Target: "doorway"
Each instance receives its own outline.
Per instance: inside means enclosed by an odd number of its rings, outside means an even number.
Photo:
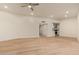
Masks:
[[[47,29],[47,25],[49,25],[45,22],[47,21],[41,21],[41,23],[39,25],[39,36],[42,37],[46,37]]]
[[[53,28],[54,26],[53,30],[56,38],[57,37],[59,36],[59,25],[61,24],[57,23],[53,23]]]

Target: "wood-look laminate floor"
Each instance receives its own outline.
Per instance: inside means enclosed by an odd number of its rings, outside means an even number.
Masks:
[[[15,39],[14,40],[2,41],[0,43],[0,55],[73,55],[71,54],[75,55],[79,55],[79,43],[76,39],[63,37],[59,37],[55,38],[56,37],[52,37],[50,38],[34,38],[30,39],[29,37],[29,39],[25,38]]]

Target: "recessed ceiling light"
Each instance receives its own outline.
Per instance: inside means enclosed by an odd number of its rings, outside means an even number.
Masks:
[[[33,6],[29,5],[28,4],[28,8],[31,8]]]
[[[4,8],[8,8],[9,7],[5,5]]]
[[[65,17],[68,17],[68,15],[65,15]]]
[[[70,13],[68,12],[70,11],[66,11],[66,14]]]

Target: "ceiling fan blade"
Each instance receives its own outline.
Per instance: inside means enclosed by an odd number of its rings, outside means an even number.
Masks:
[[[23,6],[19,6],[22,7],[26,7],[24,4]]]
[[[27,7],[29,5],[34,6],[38,6],[40,4],[38,3],[24,3],[23,5],[22,3],[20,7]]]
[[[39,3],[29,3],[29,5],[35,6],[39,5]]]

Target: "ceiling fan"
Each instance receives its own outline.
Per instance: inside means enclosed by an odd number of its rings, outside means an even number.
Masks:
[[[27,7],[31,9],[33,12],[34,10],[34,8],[32,8],[39,5],[39,3],[23,3],[23,5],[22,3],[20,7]]]

